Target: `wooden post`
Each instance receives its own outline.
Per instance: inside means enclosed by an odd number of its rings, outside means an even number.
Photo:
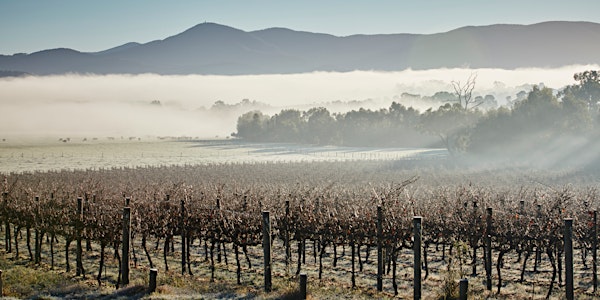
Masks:
[[[598,237],[597,210],[594,210],[593,213],[592,244],[592,249],[593,271],[593,292],[596,293],[597,291],[598,280],[597,275],[597,253]]]
[[[181,269],[181,274],[184,275],[186,270],[186,242],[185,221],[185,201],[181,200],[180,204],[181,220],[180,218],[181,236],[181,265],[182,271]]]
[[[83,200],[80,196],[77,199],[77,209],[76,232],[76,276],[80,276],[84,274],[82,259],[82,244],[83,210]]]
[[[565,218],[564,221],[565,226],[564,231],[564,241],[565,263],[565,276],[566,298],[568,300],[574,300],[574,293],[573,270],[573,246],[572,242],[573,226],[573,218]]]
[[[417,300],[421,298],[421,259],[422,237],[422,216],[416,216],[413,218],[414,232],[414,242],[413,246],[414,256],[414,261],[413,265],[414,271],[414,294],[413,299]]]
[[[121,273],[122,279],[121,281],[124,287],[129,284],[129,261],[130,239],[131,213],[131,208],[126,206],[123,210],[123,223],[122,246],[122,258],[121,256],[122,261],[121,265],[122,271]]]
[[[301,273],[300,276],[300,299],[307,299],[307,274],[305,273]]]
[[[384,271],[383,270],[384,266],[383,257],[382,245],[383,233],[383,220],[382,207],[378,205],[377,210],[377,291],[380,292],[383,290],[383,275]]]
[[[157,275],[158,271],[156,268],[152,268],[151,270],[150,268],[149,285],[148,293],[152,293],[156,291],[157,283]]]
[[[263,243],[264,265],[264,286],[265,292],[271,292],[272,287],[271,276],[271,231],[269,211],[262,211],[263,223]]]
[[[487,290],[491,291],[492,287],[492,250],[491,245],[492,223],[492,208],[488,206],[487,210],[486,223],[486,232],[485,241],[486,247],[485,245],[486,257],[485,263],[486,273],[486,286]]]
[[[459,299],[462,300],[467,300],[468,288],[468,279],[464,278],[459,281]]]

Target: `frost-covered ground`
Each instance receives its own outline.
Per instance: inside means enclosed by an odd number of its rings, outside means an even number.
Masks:
[[[14,172],[112,168],[169,165],[192,165],[216,163],[253,163],[331,161],[375,160],[426,159],[438,159],[446,156],[447,152],[443,149],[381,148],[321,146],[311,146],[287,144],[267,144],[247,143],[235,140],[203,140],[161,139],[152,137],[140,138],[102,138],[85,140],[81,139],[74,139],[66,142],[56,139],[5,140],[0,142],[0,172],[5,173]]]

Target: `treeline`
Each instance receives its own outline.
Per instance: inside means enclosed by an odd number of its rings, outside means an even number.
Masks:
[[[419,111],[395,102],[388,109],[372,110],[363,108],[344,113],[332,114],[326,108],[320,107],[302,111],[294,109],[285,109],[271,117],[259,111],[249,112],[239,117],[236,136],[249,141],[262,142],[286,142],[331,145],[360,146],[410,146],[414,147],[429,146],[437,142],[436,137],[429,134],[425,134],[419,130],[420,116]]]
[[[325,108],[319,107],[305,111],[286,109],[272,116],[266,115],[259,111],[248,112],[238,118],[236,136],[245,140],[259,142],[284,142],[355,146],[444,147],[452,154],[468,153],[502,155],[516,155],[538,151],[549,145],[564,144],[560,147],[593,143],[595,134],[600,126],[599,110],[600,88],[599,71],[588,71],[574,75],[575,83],[557,92],[545,87],[534,87],[524,98],[511,102],[509,107],[481,109],[485,99],[471,96],[474,85],[457,86],[453,97],[437,109],[429,109],[422,112],[394,101],[389,108],[377,110],[363,109],[333,114]]]

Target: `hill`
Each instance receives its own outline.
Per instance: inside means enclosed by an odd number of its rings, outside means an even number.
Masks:
[[[333,71],[371,70],[392,71],[408,69],[452,68],[458,67],[510,69],[528,67],[557,67],[574,64],[599,64],[600,58],[596,52],[600,47],[600,24],[587,22],[566,22],[559,21],[525,25],[499,25],[462,27],[448,32],[427,35],[416,34],[356,35],[342,37],[318,33],[296,31],[284,28],[272,28],[248,32],[215,23],[202,23],[173,36],[143,44],[133,42],[95,53],[85,53],[70,49],[51,49],[29,54],[0,55],[0,70],[13,70],[40,75],[72,73],[94,73],[98,74],[121,73],[131,74],[146,73],[169,74],[266,74]]]

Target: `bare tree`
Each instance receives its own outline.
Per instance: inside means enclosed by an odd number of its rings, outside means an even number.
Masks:
[[[476,73],[471,73],[471,74],[465,83],[463,84],[459,81],[453,81],[451,82],[460,105],[465,111],[483,104],[483,99],[472,98],[472,93],[475,87],[477,75]]]

